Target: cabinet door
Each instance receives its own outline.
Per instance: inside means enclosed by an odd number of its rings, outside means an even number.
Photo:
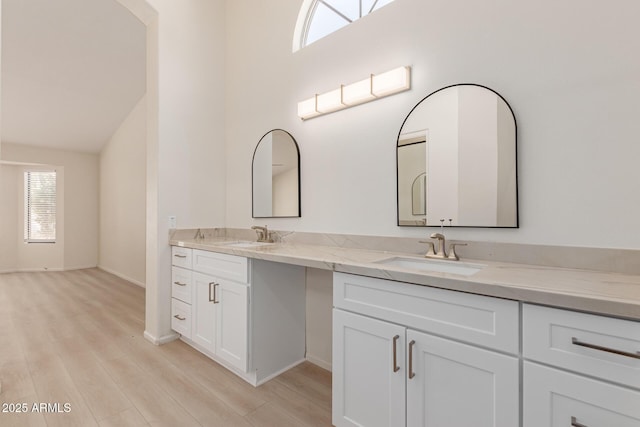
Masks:
[[[333,309],[333,424],[338,427],[349,426],[383,427],[401,427],[405,425],[405,384],[406,368],[404,364],[405,327]]]
[[[524,427],[640,427],[640,392],[588,378],[529,362],[524,362]]]
[[[218,281],[214,277],[194,272],[192,285],[194,292],[192,304],[192,340],[196,343],[212,353],[216,353],[216,313],[218,304],[216,294]]]
[[[407,427],[469,427],[513,427],[519,425],[519,364],[517,358],[411,330],[407,330]]]
[[[216,288],[216,301],[219,301],[217,308],[216,354],[221,358],[245,372],[247,371],[248,312],[248,293],[249,287],[245,284],[240,284],[228,281],[229,280],[220,279],[216,282],[220,284]]]

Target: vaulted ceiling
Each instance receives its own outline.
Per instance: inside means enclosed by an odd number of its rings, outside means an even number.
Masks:
[[[99,152],[146,91],[146,30],[143,24],[115,0],[2,0],[1,134],[2,142],[22,144],[86,152]]]

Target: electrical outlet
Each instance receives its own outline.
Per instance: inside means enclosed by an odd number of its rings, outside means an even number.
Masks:
[[[169,216],[169,229],[176,229],[177,227],[177,220],[176,216]]]

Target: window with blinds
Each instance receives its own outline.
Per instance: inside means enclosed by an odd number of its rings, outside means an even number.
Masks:
[[[56,171],[26,171],[24,176],[25,180],[25,215],[24,238],[25,242],[30,243],[51,243],[55,242],[56,236]]]

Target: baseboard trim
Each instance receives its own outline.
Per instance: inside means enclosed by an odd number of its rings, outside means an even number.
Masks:
[[[162,345],[173,341],[179,338],[180,338],[180,334],[174,333],[157,338],[153,335],[151,334],[147,331],[145,331],[143,335],[145,339],[146,339],[155,345]]]
[[[94,265],[86,266],[82,266],[66,267],[62,270],[67,271],[83,270],[88,269],[97,268],[97,265],[93,264]]]
[[[307,355],[306,358],[307,361],[322,368],[331,372],[332,372],[332,363],[327,362],[309,355]]]
[[[72,271],[88,269],[94,268],[98,267],[95,264],[90,266],[75,267],[55,268],[46,268],[42,267],[36,268],[19,268],[4,270],[0,270],[0,274],[16,273],[39,272],[55,272]]]
[[[0,273],[4,274],[15,273],[42,272],[61,272],[65,270],[62,268],[24,268],[22,269],[18,269],[4,270],[0,271]]]
[[[104,271],[108,273],[116,276],[131,283],[143,288],[147,288],[146,287],[145,283],[139,281],[131,278],[116,271],[109,268],[103,267],[105,266],[98,265],[97,268]]]

